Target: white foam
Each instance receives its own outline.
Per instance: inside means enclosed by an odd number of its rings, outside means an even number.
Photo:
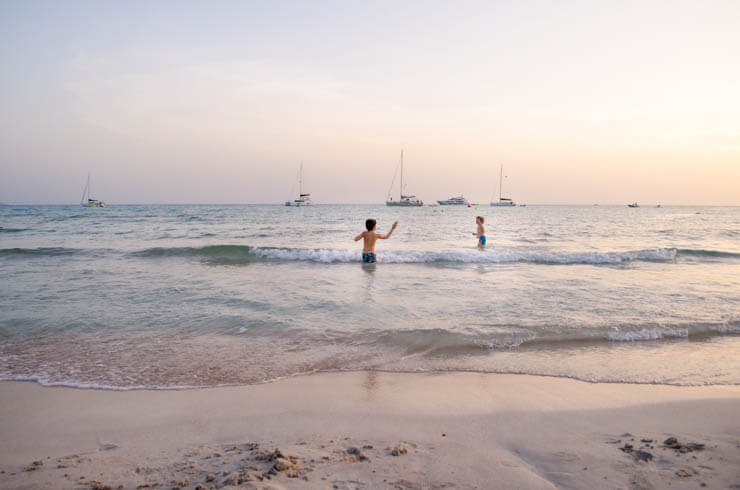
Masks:
[[[607,339],[614,341],[622,341],[626,342],[650,340],[658,340],[666,338],[686,338],[689,336],[689,332],[687,328],[659,328],[643,328],[636,330],[625,330],[607,333]]]
[[[378,262],[383,263],[513,263],[519,262],[553,264],[619,264],[634,261],[670,261],[676,259],[677,249],[662,249],[619,252],[550,253],[544,252],[523,252],[504,250],[453,250],[431,251],[407,250],[382,250],[377,255]],[[361,254],[358,250],[337,249],[261,248],[257,247],[251,250],[253,254],[262,258],[280,260],[309,261],[324,263],[360,262]]]

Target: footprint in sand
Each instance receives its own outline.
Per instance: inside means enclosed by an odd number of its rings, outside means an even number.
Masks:
[[[552,453],[553,456],[562,461],[570,462],[579,460],[580,458],[578,455],[571,453],[560,451],[558,452]]]

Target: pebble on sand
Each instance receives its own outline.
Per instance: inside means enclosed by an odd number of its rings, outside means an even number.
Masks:
[[[408,450],[405,444],[399,444],[399,445],[392,449],[390,453],[391,455],[396,456],[407,454]]]
[[[36,460],[38,461],[34,461],[31,465],[24,467],[24,471],[28,472],[35,471],[41,468],[44,464],[43,460]]]

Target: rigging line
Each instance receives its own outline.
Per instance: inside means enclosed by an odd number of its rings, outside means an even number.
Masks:
[[[400,167],[401,163],[399,162],[396,167],[395,170],[393,178],[388,191],[386,200],[389,200],[391,196],[392,191],[396,176],[397,176],[399,167]]]

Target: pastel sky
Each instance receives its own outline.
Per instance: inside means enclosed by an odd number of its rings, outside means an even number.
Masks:
[[[407,190],[430,202],[461,193],[478,202],[487,202],[497,190],[499,164],[505,164],[505,193],[525,203],[589,203],[740,204],[740,1],[349,1],[57,1],[9,0],[0,4],[0,203],[78,203],[88,170],[92,173],[94,196],[110,203],[277,203],[293,197],[299,162],[305,161],[305,186],[317,202],[383,203],[402,147],[405,151]]]

